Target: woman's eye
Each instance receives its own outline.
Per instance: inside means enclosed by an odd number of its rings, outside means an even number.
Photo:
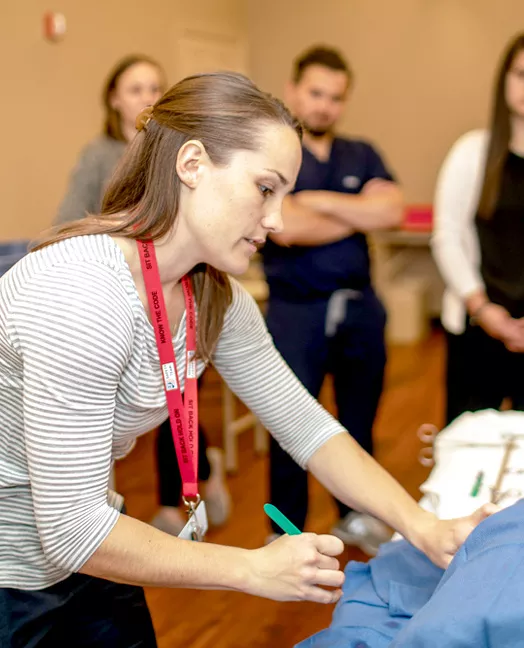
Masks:
[[[263,197],[267,197],[273,193],[273,190],[270,188],[264,185],[259,185],[259,189]]]

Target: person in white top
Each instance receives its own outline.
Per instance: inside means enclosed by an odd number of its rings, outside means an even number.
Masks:
[[[283,537],[258,550],[219,546],[175,537],[125,514],[121,499],[107,489],[112,462],[130,451],[137,436],[151,430],[169,415],[165,400],[188,385],[187,419],[170,406],[176,440],[189,425],[194,408],[194,382],[211,360],[231,387],[302,467],[306,467],[339,499],[386,522],[440,565],[447,565],[468,534],[492,509],[480,509],[473,516],[444,521],[425,511],[351,437],[304,388],[275,349],[255,301],[228,274],[242,274],[267,235],[282,230],[282,202],[295,183],[301,161],[301,128],[281,102],[262,92],[242,75],[220,73],[192,76],[180,82],[138,117],[138,134],[125,153],[105,195],[102,212],[51,231],[0,280],[0,646],[43,646],[152,647],[157,644],[141,586],[236,590],[281,601],[302,600],[331,603],[339,599],[344,576],[336,558],[344,544],[334,536],[307,533]],[[143,249],[155,251],[159,286],[150,290],[147,258],[141,259]],[[196,321],[198,362],[187,360],[186,351]],[[189,471],[190,436],[182,451],[181,473]],[[165,298],[166,314],[159,332],[159,294]],[[197,309],[185,307],[185,298],[193,290]],[[169,370],[157,347],[165,354],[176,356]],[[172,369],[179,366],[179,384]]]
[[[466,133],[453,145],[439,173],[435,197],[435,224],[431,244],[434,257],[446,284],[442,312],[442,323],[447,332],[447,399],[446,422],[450,423],[463,412],[500,407],[504,399],[510,398],[514,409],[524,409],[524,259],[524,34],[519,34],[505,52],[496,81],[491,122],[488,131],[479,130]]]

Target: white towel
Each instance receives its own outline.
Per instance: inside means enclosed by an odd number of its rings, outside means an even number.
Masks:
[[[439,434],[434,444],[434,453],[435,465],[429,477],[420,487],[426,503],[439,517],[446,518],[468,515],[481,505],[490,501],[491,489],[495,486],[505,451],[505,443],[509,435],[515,435],[517,446],[510,455],[509,466],[510,470],[522,470],[522,473],[513,472],[505,475],[501,490],[508,494],[499,502],[502,507],[510,506],[524,494],[524,413],[511,411],[501,412],[493,410],[485,410],[480,412],[466,413],[457,419]],[[476,498],[471,495],[479,471],[484,473],[482,486]]]
[[[459,417],[439,433],[434,443],[434,455],[435,464],[428,478],[419,488],[423,496],[419,503],[425,509],[444,519],[469,515],[482,505],[491,501],[492,489],[496,484],[505,451],[505,444],[509,435],[520,437],[515,439],[517,447],[511,453],[508,464],[510,472],[506,473],[502,482],[501,489],[506,495],[497,503],[502,508],[508,507],[524,496],[524,412],[508,411],[484,410],[479,412],[467,412]],[[476,497],[471,494],[480,471],[484,473],[482,485]],[[400,535],[396,533],[393,539],[400,539]]]

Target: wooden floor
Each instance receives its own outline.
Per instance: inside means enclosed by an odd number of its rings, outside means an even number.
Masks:
[[[333,608],[307,603],[278,603],[234,593],[149,589],[147,593],[160,648],[291,648],[296,643],[328,625]],[[386,384],[375,431],[378,460],[418,499],[418,487],[428,473],[416,460],[420,446],[415,433],[420,424],[429,422],[440,426],[442,422],[443,400],[442,377],[443,341],[440,332],[435,332],[428,340],[418,346],[390,348]],[[210,533],[207,541],[253,548],[262,545],[268,529],[262,507],[266,499],[267,459],[254,456],[251,432],[246,432],[240,439],[240,472],[229,479],[234,505],[234,515],[227,527]],[[117,487],[125,496],[129,514],[146,521],[152,517],[156,508],[154,449],[154,433],[140,439],[133,453],[117,466]],[[217,376],[209,370],[201,395],[201,418],[212,444],[220,444],[220,387]],[[312,483],[309,531],[326,532],[335,518],[330,497],[318,483]],[[333,412],[329,385],[325,384],[321,398],[322,403]],[[347,551],[346,559],[364,560],[365,556],[357,550]]]

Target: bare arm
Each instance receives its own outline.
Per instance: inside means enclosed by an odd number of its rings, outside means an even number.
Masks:
[[[271,239],[279,245],[284,246],[296,245],[312,247],[332,243],[345,238],[354,233],[354,229],[341,219],[334,218],[329,215],[299,203],[295,195],[285,197],[283,208],[283,231],[278,234],[272,234]]]
[[[368,454],[360,447],[350,435],[342,434],[331,438],[312,456],[308,464],[308,469],[339,499],[349,506],[376,516],[416,544],[415,529],[418,524],[434,516],[423,511],[405,490]]]
[[[342,543],[333,537],[307,534],[297,537],[285,536],[264,548],[252,550],[188,541],[171,536],[126,515],[120,515],[119,520],[97,550],[80,569],[81,573],[118,582],[149,586],[240,591],[277,600],[309,600],[324,603],[336,602],[342,592],[338,589],[329,592],[318,585],[340,588],[345,578],[335,557],[344,549]]]
[[[309,469],[336,497],[359,510],[366,511],[382,519],[403,534],[439,564],[446,564],[476,522],[467,517],[466,521],[440,522],[432,515],[423,511],[396,481],[350,437],[347,431],[308,392],[277,351],[256,303],[236,281],[232,281],[233,297],[213,358],[215,366],[231,389],[256,415],[280,445],[301,467]]]
[[[479,290],[465,297],[465,304],[467,312],[470,316],[474,316],[477,322],[488,335],[503,342],[507,349],[513,352],[524,353],[524,320],[520,320],[513,318],[507,310],[498,304],[491,302],[486,294],[484,290]]]
[[[79,571],[85,574],[114,581],[145,586],[206,588],[245,591],[248,585],[249,573],[248,550],[188,541],[171,536],[135,519],[122,514],[108,536]]]
[[[341,434],[331,438],[313,454],[308,463],[308,468],[327,489],[342,501],[358,510],[368,512],[390,525],[418,548],[423,551],[437,564],[443,567],[447,566],[455,553],[474,527],[483,519],[493,512],[496,508],[487,506],[480,509],[470,516],[453,520],[438,520],[434,515],[424,511],[392,477],[348,435]]]
[[[304,191],[296,194],[296,200],[302,206],[325,213],[349,225],[353,230],[366,233],[371,231],[396,227],[402,223],[404,201],[402,191],[395,183],[379,179],[373,179],[364,186],[362,193],[355,195],[350,195],[338,192],[326,191]]]

